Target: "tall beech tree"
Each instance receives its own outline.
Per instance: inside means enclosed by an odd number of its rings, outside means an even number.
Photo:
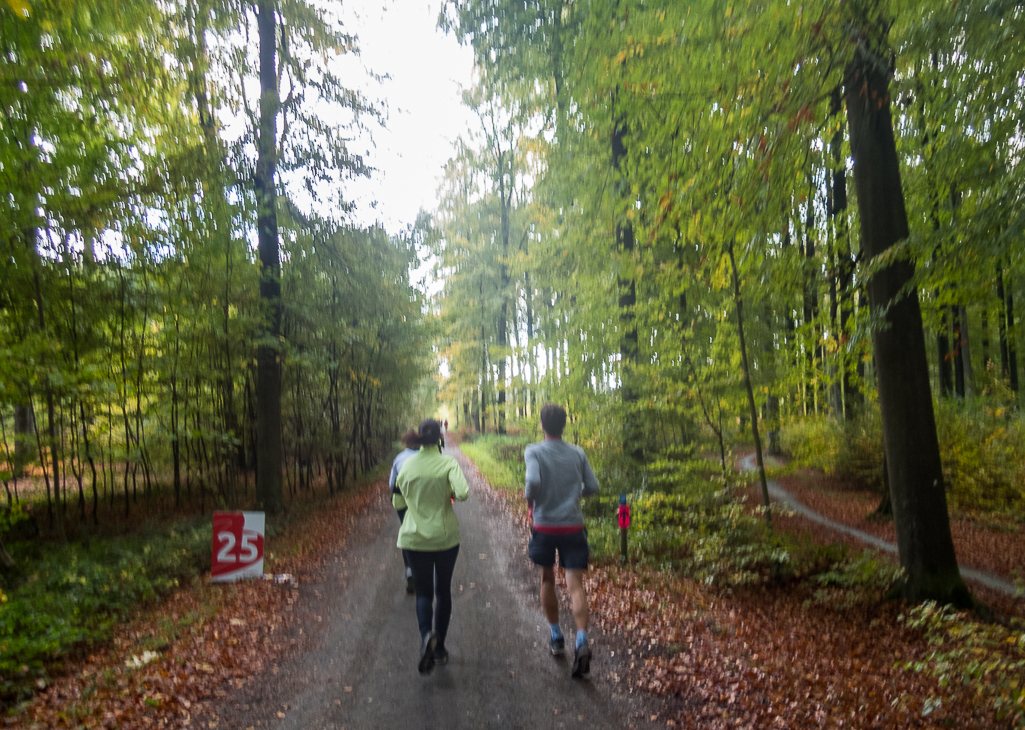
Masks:
[[[259,72],[261,92],[259,110],[258,155],[254,185],[257,204],[257,225],[260,268],[260,299],[266,325],[257,347],[257,470],[256,479],[258,500],[269,513],[274,514],[281,510],[283,501],[282,472],[281,397],[281,315],[280,258],[277,217],[276,161],[277,153],[277,117],[279,109],[277,55],[277,21],[275,0],[260,0],[256,6],[259,41]]]
[[[870,304],[876,318],[872,334],[889,482],[901,565],[905,572],[901,592],[911,600],[934,600],[968,607],[973,601],[960,575],[952,539],[931,392],[923,326],[914,274],[914,262],[895,248],[908,237],[908,223],[890,111],[890,79],[892,72],[886,43],[866,32],[859,40],[852,59],[846,67],[844,81],[860,219],[862,255],[879,266],[866,281]]]
[[[345,178],[367,173],[367,162],[346,145],[351,124],[379,116],[377,107],[334,75],[332,59],[356,51],[355,41],[326,9],[304,2],[98,3],[29,2],[0,4],[0,39],[10,83],[1,84],[0,177],[8,194],[0,203],[0,471],[10,504],[44,495],[36,517],[47,536],[88,537],[97,523],[130,522],[141,510],[179,514],[225,507],[280,509],[282,497],[336,492],[388,454],[396,428],[431,402],[428,320],[408,274],[417,257],[408,236],[348,227]],[[282,413],[268,429],[256,393],[268,375]],[[259,68],[267,94],[248,98]],[[255,462],[272,484],[254,484]],[[229,132],[219,124],[230,115],[238,121]],[[309,204],[312,190],[331,207]],[[289,493],[283,496],[282,473],[288,474]]]

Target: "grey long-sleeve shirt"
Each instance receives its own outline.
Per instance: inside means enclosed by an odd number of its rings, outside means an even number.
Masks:
[[[525,498],[533,503],[533,520],[536,527],[571,527],[584,525],[580,502],[581,497],[597,494],[600,486],[582,448],[561,440],[545,441],[526,446],[524,454],[526,469]]]

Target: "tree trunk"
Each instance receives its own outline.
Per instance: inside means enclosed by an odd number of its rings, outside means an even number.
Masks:
[[[14,405],[14,431],[15,445],[13,471],[13,476],[18,479],[23,475],[24,465],[31,461],[33,448],[31,440],[34,434],[35,426],[32,417],[33,412],[30,403]]]
[[[974,603],[959,573],[951,534],[930,387],[924,335],[917,291],[911,284],[914,272],[913,262],[897,259],[870,278],[867,285],[871,310],[885,313],[885,327],[876,327],[872,333],[877,369],[877,381],[900,562],[905,574],[899,587],[905,597],[917,601],[930,599],[965,606]],[[875,53],[861,44],[846,69],[845,86],[855,178],[860,211],[862,256],[868,261],[879,256],[909,234],[890,110],[889,73]]]
[[[836,256],[837,305],[839,312],[839,321],[834,323],[837,328],[837,357],[840,370],[841,405],[843,418],[850,419],[860,401],[859,387],[853,378],[845,354],[848,349],[848,332],[849,320],[853,310],[853,285],[854,263],[851,256],[850,236],[846,217],[848,202],[846,171],[846,162],[843,151],[843,145],[842,88],[837,84],[831,93],[831,111],[838,123],[830,144],[833,164],[830,207]],[[855,358],[860,362],[857,351],[853,350]]]
[[[974,375],[971,356],[968,321],[967,307],[961,306],[958,314],[960,325],[959,339],[958,343],[964,378],[964,397],[971,398],[974,394]]]
[[[981,314],[981,342],[983,367],[984,371],[988,371],[991,360],[989,349],[990,344],[989,335],[988,303],[984,303]]]
[[[727,250],[731,266],[733,290],[737,318],[739,342],[744,382],[748,400],[756,458],[767,524],[772,529],[772,520],[770,503],[758,425],[757,410],[750,373],[743,324],[743,300],[741,294],[739,275],[736,265],[732,239]]]
[[[953,378],[951,368],[951,355],[948,336],[949,326],[948,311],[946,307],[942,307],[940,328],[937,333],[937,348],[940,397],[949,397],[953,390]]]
[[[954,368],[954,394],[962,400],[965,396],[965,378],[964,359],[962,355],[962,329],[961,308],[954,304],[950,309],[950,313],[953,329],[952,351],[951,356]]]
[[[275,4],[273,0],[257,0],[257,19],[259,34],[260,76],[261,90],[257,169],[254,182],[257,206],[258,245],[260,264],[260,297],[266,318],[263,342],[257,349],[257,467],[256,490],[258,503],[270,514],[277,514],[283,507],[281,409],[281,373],[279,341],[282,311],[280,295],[280,259],[276,211],[276,117],[279,105],[276,68],[276,27]]]
[[[620,371],[621,379],[620,396],[624,411],[622,448],[631,475],[627,477],[631,482],[636,478],[635,471],[643,465],[644,456],[638,410],[639,393],[637,385],[638,335],[635,317],[636,291],[636,281],[634,277],[624,277],[617,275],[619,318],[622,335],[620,346]],[[616,187],[628,205],[627,193],[629,189],[621,168],[627,152],[625,142],[627,132],[624,119],[616,114],[611,142],[611,156]],[[621,269],[629,269],[635,245],[634,233],[631,222],[625,216],[617,216],[615,232],[617,249],[625,264]]]
[[[818,343],[816,319],[818,314],[818,293],[815,254],[815,243],[813,235],[815,227],[814,202],[816,186],[809,172],[809,196],[807,202],[805,225],[805,248],[803,306],[804,323],[806,330],[805,348],[806,370],[805,413],[818,413],[818,400],[817,396],[818,386],[815,368],[815,353]]]
[[[1012,391],[1017,395],[1019,387],[1018,370],[1016,353],[1015,330],[1015,319],[1013,307],[1013,295],[1011,286],[1008,284],[1006,293],[1007,343],[1008,357],[1009,383]]]
[[[1006,303],[1004,289],[1003,273],[1000,262],[996,267],[996,276],[997,296],[999,303],[997,310],[999,345],[1001,361],[1001,374],[1005,381],[1009,378],[1010,368],[1009,360],[1008,339],[1006,312]]]
[[[497,431],[500,435],[506,433],[505,421],[506,417],[506,373],[508,338],[508,293],[510,281],[507,264],[509,241],[509,209],[512,191],[506,192],[505,155],[499,154],[499,179],[502,257],[500,265],[501,297],[500,314],[498,324],[498,343],[499,347],[498,364]]]

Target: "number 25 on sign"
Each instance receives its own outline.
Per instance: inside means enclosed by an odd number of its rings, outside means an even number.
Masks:
[[[228,582],[250,577],[260,577],[263,572],[265,517],[264,512],[214,512],[213,518],[212,572],[211,581],[216,582]]]

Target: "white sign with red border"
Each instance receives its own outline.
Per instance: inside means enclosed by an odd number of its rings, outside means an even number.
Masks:
[[[265,519],[265,512],[213,512],[212,578],[212,582],[230,582],[243,578],[260,577],[263,573]]]

